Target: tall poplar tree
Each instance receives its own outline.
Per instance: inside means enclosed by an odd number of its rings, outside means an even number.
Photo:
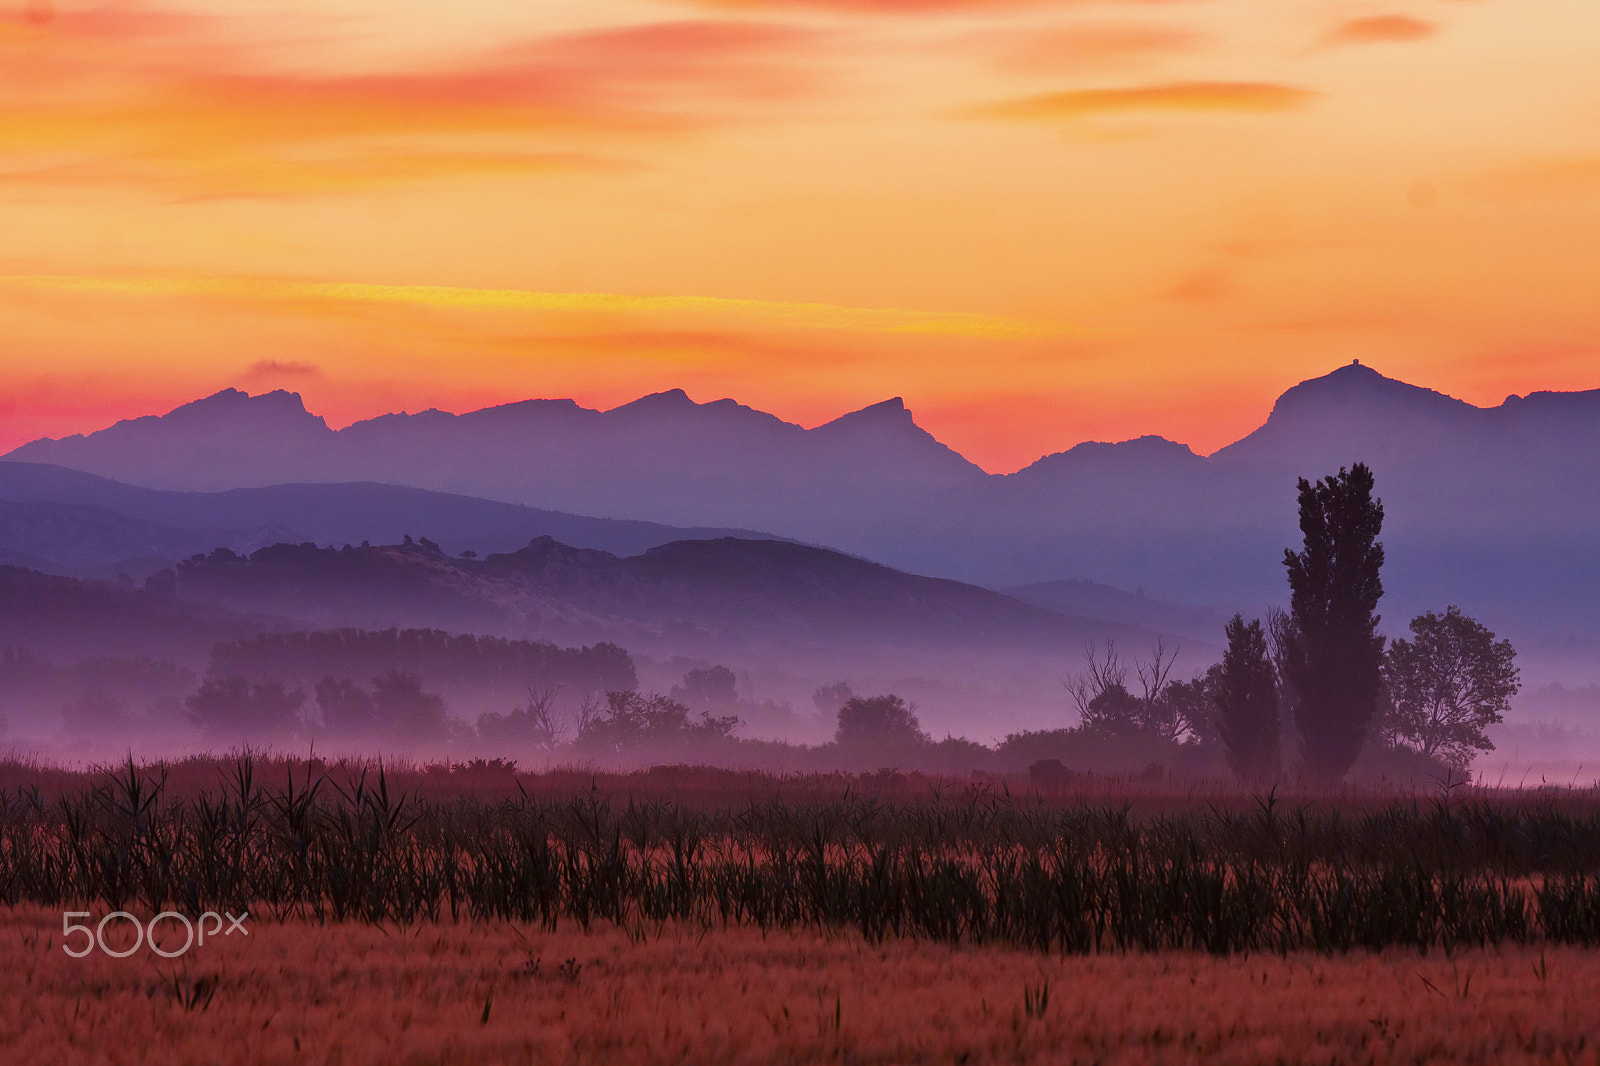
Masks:
[[[1238,613],[1226,625],[1227,646],[1216,683],[1217,732],[1223,742],[1230,767],[1241,780],[1254,785],[1269,781],[1279,773],[1280,725],[1276,678],[1268,653],[1266,636],[1259,619],[1246,624]]]
[[[1376,630],[1379,618],[1375,611],[1383,590],[1379,574],[1385,555],[1378,539],[1384,514],[1381,502],[1373,498],[1373,474],[1362,462],[1311,484],[1304,477],[1298,480],[1300,527],[1305,540],[1302,552],[1284,551],[1291,592],[1290,615],[1295,629],[1284,659],[1288,680],[1296,695],[1296,724],[1301,740],[1304,771],[1313,779],[1330,785],[1343,777],[1358,757],[1381,700],[1384,639]]]

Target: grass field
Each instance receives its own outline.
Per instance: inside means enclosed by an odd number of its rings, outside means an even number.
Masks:
[[[460,774],[224,762],[13,778],[0,792],[0,1042],[8,1062],[747,1062],[1600,1063],[1600,802],[1585,793],[1328,794],[1281,796],[1130,791],[1125,783],[1069,794],[1015,793],[1008,784],[829,776],[789,779],[684,769],[626,776],[516,776],[491,766]],[[218,937],[171,960],[142,947],[125,958],[63,952],[63,914],[250,911],[249,934]],[[107,945],[127,944],[132,931],[118,918]]]
[[[1573,948],[1371,953],[1212,956],[1186,952],[1059,957],[1000,947],[953,947],[906,939],[870,944],[851,932],[704,930],[670,922],[640,938],[610,926],[555,931],[498,922],[381,927],[353,923],[255,922],[248,941],[236,935],[197,952],[187,966],[146,957],[71,959],[60,951],[58,912],[28,906],[0,911],[0,1041],[9,1062],[318,1063],[821,1063],[1374,1063],[1592,1063],[1600,1061],[1600,954]]]

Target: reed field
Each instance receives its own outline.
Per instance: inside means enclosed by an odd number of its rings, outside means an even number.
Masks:
[[[282,779],[268,782],[245,757],[220,768],[215,789],[169,798],[160,769],[126,765],[52,798],[21,785],[0,795],[0,903],[189,913],[244,909],[285,919],[396,924],[466,920],[534,923],[550,930],[606,922],[644,937],[666,921],[718,928],[853,930],[871,941],[905,936],[949,944],[1004,944],[1050,953],[1187,950],[1213,953],[1433,949],[1510,944],[1600,945],[1600,807],[1536,796],[1398,796],[1361,810],[1328,799],[1253,797],[1254,810],[1197,800],[1175,810],[1143,812],[1104,797],[1052,802],[989,787],[949,788],[899,802],[853,791],[733,799],[720,806],[688,806],[669,797],[616,800],[595,786],[565,796],[532,794],[518,780],[516,798],[423,797],[392,787],[383,768],[328,773],[281,763]]]
[[[1253,794],[1134,792],[1125,784],[1047,795],[1006,784],[835,775],[790,779],[685,769],[634,775],[516,775],[502,765],[446,776],[425,771],[245,758],[178,767],[134,766],[8,782],[0,803],[0,943],[8,960],[0,1043],[31,1055],[16,1061],[218,1061],[219,1046],[246,1049],[237,1061],[852,1062],[1600,1062],[1600,801],[1588,793]],[[179,958],[64,954],[62,913],[250,912],[250,935],[216,938]]]

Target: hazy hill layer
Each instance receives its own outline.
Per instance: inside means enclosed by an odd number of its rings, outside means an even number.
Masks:
[[[44,659],[65,662],[100,659],[145,657],[173,661],[195,669],[204,669],[211,647],[219,641],[256,633],[261,626],[230,611],[108,581],[74,579],[0,565],[0,650],[18,649]]]
[[[447,556],[430,541],[378,547],[319,548],[311,545],[275,545],[245,557],[224,550],[187,561],[177,570],[177,592],[183,599],[235,611],[297,619],[319,626],[424,626],[584,643],[604,640],[659,654],[738,655],[755,651],[793,657],[811,650],[854,657],[867,649],[1026,651],[1074,652],[1087,640],[1148,640],[1155,635],[1132,626],[1073,618],[978,587],[942,579],[915,576],[828,550],[777,541],[730,538],[673,542],[630,557],[570,546],[542,536],[518,551],[471,559]]]
[[[1114,640],[1130,655],[1143,655],[1157,634],[1128,624],[1070,617],[969,584],[912,575],[832,551],[785,542],[729,538],[672,542],[632,556],[573,547],[544,536],[515,551],[474,558],[447,555],[429,539],[384,546],[272,545],[245,556],[224,548],[183,561],[170,581],[155,578],[148,589],[0,569],[0,644],[56,662],[148,655],[204,670],[214,644],[271,631],[416,628],[580,645],[614,644],[651,658],[650,676],[640,681],[663,691],[692,664],[728,664],[764,698],[777,698],[807,715],[816,688],[843,679],[866,693],[895,691],[919,703],[925,726],[977,735],[1000,734],[1024,724],[1067,724],[1071,713],[1059,679],[1077,664],[1086,643]],[[1214,645],[1184,640],[1183,675],[1202,668],[1217,655]]]
[[[726,528],[677,528],[650,522],[592,518],[451,494],[380,484],[289,484],[215,492],[152,490],[58,466],[0,461],[0,553],[10,553],[23,565],[38,565],[71,572],[90,572],[131,562],[147,563],[135,572],[221,547],[245,554],[274,543],[311,541],[327,545],[398,542],[407,534],[432,536],[453,551],[493,552],[514,549],[543,534],[574,544],[631,555],[674,540],[750,533]]]
[[[1080,578],[1180,601],[1256,608],[1285,596],[1281,551],[1297,541],[1295,479],[1320,477],[1359,460],[1372,465],[1386,510],[1386,613],[1395,621],[1450,603],[1525,631],[1600,633],[1600,393],[1537,393],[1483,409],[1352,364],[1286,391],[1259,430],[1208,457],[1160,437],[1078,445],[1006,476],[987,475],[923,431],[897,399],[808,430],[727,400],[698,405],[676,390],[600,413],[566,401],[530,401],[457,416],[437,411],[379,417],[335,432],[287,392],[249,397],[232,389],[159,418],[135,419],[87,436],[27,444],[10,458],[64,465],[144,485],[210,490],[288,480],[390,482],[584,513],[681,524],[751,528],[829,545],[907,570],[1000,587]],[[403,530],[473,547],[474,505],[436,501]],[[244,530],[274,522],[326,543],[354,537],[321,535],[284,511],[262,507],[240,522],[208,517],[205,526]],[[606,544],[551,528],[536,531],[628,553],[649,545]]]

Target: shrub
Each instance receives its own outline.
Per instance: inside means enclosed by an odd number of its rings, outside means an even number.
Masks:
[[[221,678],[207,678],[187,702],[190,720],[211,740],[229,743],[248,741],[259,743],[284,742],[291,737],[299,725],[298,713],[306,698],[302,689],[288,690],[281,681],[263,681],[231,676]]]
[[[691,720],[689,710],[682,703],[662,695],[645,696],[635,692],[609,692],[607,696],[607,710],[581,723],[576,742],[579,750],[595,753],[617,754],[648,745],[668,745],[705,742],[729,738],[741,723],[737,716],[716,717],[702,713],[697,721]]]
[[[890,694],[870,697],[851,697],[839,707],[836,743],[846,746],[858,746],[871,744],[912,745],[927,743],[928,738],[915,714],[915,708],[896,695]]]

